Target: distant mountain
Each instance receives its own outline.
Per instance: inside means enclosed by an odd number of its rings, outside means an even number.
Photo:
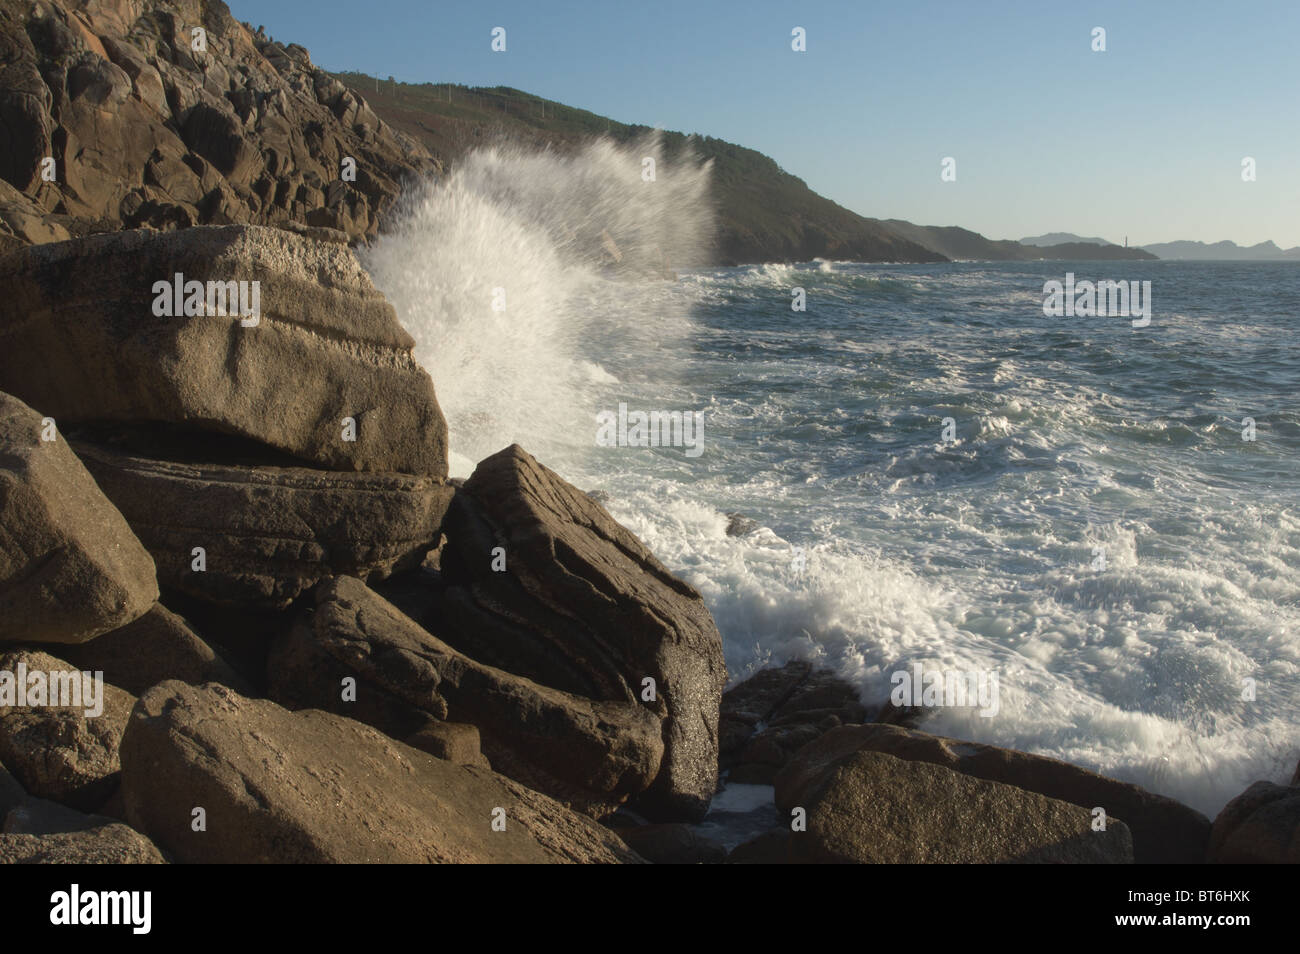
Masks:
[[[1030,254],[1025,260],[1062,261],[1131,261],[1154,260],[1159,257],[1148,250],[1111,244],[1097,245],[1087,241],[1081,241],[1054,245],[1037,249],[1037,254]],[[1033,245],[1025,248],[1034,249]]]
[[[961,227],[920,226],[901,220],[884,221],[861,216],[812,191],[804,181],[780,168],[774,160],[758,151],[706,136],[690,138],[678,132],[661,133],[663,153],[670,158],[689,148],[700,158],[713,160],[713,189],[719,224],[712,258],[718,264],[809,261],[816,257],[858,261],[939,262],[949,259],[1009,261],[1060,260],[1134,260],[1154,258],[1149,253],[1061,233],[1068,243],[1041,247],[1008,240],[993,240]],[[480,88],[446,84],[404,84],[350,71],[332,74],[387,124],[423,145],[447,169],[469,151],[485,144],[507,141],[562,151],[575,150],[594,135],[605,135],[619,142],[632,142],[650,131],[647,126],[624,123],[507,87]]]
[[[713,160],[712,187],[719,222],[712,258],[718,264],[810,261],[816,257],[853,261],[941,262],[945,256],[911,241],[877,220],[861,216],[812,191],[801,179],[781,169],[773,159],[757,151],[708,136],[690,137],[670,131],[660,134],[665,157],[672,158],[689,147],[699,159]],[[628,124],[507,87],[479,88],[445,84],[404,84],[353,72],[332,74],[389,125],[416,140],[449,169],[469,151],[484,144],[510,141],[565,152],[575,150],[592,137],[603,134],[618,142],[633,142],[650,131],[648,126]]]
[[[920,226],[902,220],[890,219],[883,223],[911,241],[954,260],[1031,261],[1152,260],[1155,255],[1137,248],[1126,248],[1109,244],[1095,244],[1085,240],[1040,247],[1009,240],[991,240],[975,232],[957,227]]]
[[[1020,244],[1036,246],[1052,246],[1064,244],[1079,244],[1110,245],[1117,244],[1098,237],[1082,237],[1071,233],[1055,232],[1037,236],[1022,238]]]
[[[1185,260],[1252,261],[1300,261],[1300,246],[1282,250],[1271,240],[1247,247],[1240,246],[1230,241],[1223,241],[1211,244],[1195,241],[1176,241],[1167,243],[1150,244],[1142,247],[1162,259]]]
[[[1020,260],[1035,251],[1012,240],[992,240],[970,230],[954,226],[920,226],[903,220],[889,219],[884,224],[909,240],[953,260]]]

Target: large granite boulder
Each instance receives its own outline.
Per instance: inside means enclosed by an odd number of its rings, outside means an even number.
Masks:
[[[344,230],[352,241],[375,235],[384,210],[396,199],[405,180],[435,174],[442,168],[420,144],[380,122],[361,96],[313,65],[302,47],[281,45],[237,22],[220,0],[44,0],[0,5],[0,116],[6,135],[0,177],[50,211],[59,210],[74,233],[143,225],[167,229],[199,224],[239,223],[277,225],[299,222]],[[6,208],[0,203],[0,235],[9,230],[32,242],[43,238],[4,227]],[[204,49],[196,49],[192,29],[200,25],[206,32]],[[52,181],[42,175],[46,157],[56,160]]]
[[[776,804],[793,822],[797,809],[805,813],[806,830],[792,830],[784,844],[788,861],[832,863],[1131,863],[1133,856],[1130,832],[1121,820],[1110,819],[1104,830],[1092,830],[1093,817],[1088,809],[1009,785],[980,779],[927,762],[903,760],[883,753],[854,749],[812,756],[813,743],[777,777]]]
[[[446,425],[428,375],[412,358],[413,342],[347,247],[313,240],[281,230],[257,227],[205,227],[169,234],[140,229],[21,249],[0,259],[0,282],[8,292],[0,303],[0,386],[67,426],[89,422],[147,422],[151,438],[166,432],[159,425],[230,435],[313,466],[336,470],[394,471],[446,477]],[[203,286],[188,314],[176,314],[176,276]],[[256,315],[241,317],[234,301],[241,281],[251,311],[255,282],[259,299]]]
[[[664,748],[659,717],[647,707],[635,702],[594,700],[557,690],[468,658],[427,631],[353,577],[337,577],[318,586],[315,610],[273,645],[268,667],[271,698],[289,707],[323,709],[363,721],[398,739],[418,733],[431,718],[477,726],[483,751],[494,769],[586,813],[602,816],[650,785],[658,773]],[[343,698],[343,680],[351,676],[358,685],[354,701]]]
[[[79,643],[127,624],[148,611],[158,597],[153,560],[53,426],[43,423],[42,415],[8,394],[0,394],[0,642]]]
[[[153,555],[161,583],[209,602],[267,609],[282,609],[320,580],[337,572],[377,578],[416,564],[435,541],[453,492],[440,478],[397,473],[348,473],[304,468],[180,463],[126,454],[104,445],[76,444],[84,462]],[[194,547],[203,547],[203,571],[195,571]]]
[[[657,779],[636,804],[653,821],[702,818],[717,784],[718,712],[725,671],[720,636],[698,592],[672,574],[641,543],[592,500],[514,445],[480,462],[455,499],[446,521],[441,567],[445,584],[436,605],[437,631],[451,644],[479,661],[571,693],[602,701],[635,702],[651,708],[662,720],[664,759]]]
[[[1090,809],[1101,807],[1109,817],[1121,819],[1132,834],[1134,857],[1138,863],[1202,863],[1210,834],[1210,822],[1205,816],[1177,801],[1058,760],[994,746],[955,740],[893,725],[869,724],[838,728],[799,752],[799,759],[805,766],[839,758],[852,751],[882,752],[905,760],[933,763],[970,776],[1014,786]]]
[[[156,686],[139,699],[123,741],[123,793],[128,820],[181,862],[237,863],[428,862],[617,863],[641,861],[613,833],[543,795],[485,769],[454,764],[392,740],[364,724],[321,711],[290,712],[271,702],[247,699],[222,686],[193,687],[173,681]]]
[[[0,679],[25,673],[29,681],[23,699],[0,697],[0,760],[30,794],[83,810],[99,808],[116,787],[120,768],[119,746],[135,697],[107,683],[102,685],[102,697],[94,700],[87,698],[84,682],[76,688],[79,705],[56,705],[54,682],[71,685],[62,673],[80,679],[81,673],[65,661],[41,652],[16,651],[0,654]],[[40,673],[46,693],[38,699],[31,694],[36,685],[30,682],[33,673]]]
[[[1211,863],[1240,863],[1300,864],[1300,788],[1295,785],[1285,786],[1265,781],[1258,781],[1224,807],[1214,821],[1207,858]]]

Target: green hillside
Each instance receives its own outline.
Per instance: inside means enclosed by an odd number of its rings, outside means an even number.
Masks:
[[[719,217],[715,259],[720,264],[780,261],[806,261],[818,257],[846,260],[936,262],[946,257],[899,234],[877,220],[862,217],[811,191],[802,180],[782,170],[772,159],[756,151],[708,136],[688,139],[696,155],[713,161],[713,193]],[[569,150],[593,135],[605,135],[623,143],[647,134],[650,127],[626,124],[508,87],[475,88],[446,84],[400,84],[357,73],[337,73],[337,78],[364,96],[378,116],[396,128],[414,136],[449,167],[473,147],[506,141]],[[671,159],[687,146],[688,137],[676,131],[661,134],[665,156]]]

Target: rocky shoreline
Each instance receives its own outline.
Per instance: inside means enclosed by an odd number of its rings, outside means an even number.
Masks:
[[[0,190],[0,760],[0,861],[65,863],[513,862],[517,863],[1100,862],[1300,861],[1300,787],[1258,782],[1211,820],[1172,800],[1052,759],[930,735],[864,706],[852,686],[799,660],[759,673],[728,691],[721,637],[699,593],[671,573],[597,502],[515,445],[480,461],[469,480],[448,481],[448,432],[432,381],[411,354],[414,344],[347,244],[374,236],[405,175],[433,172],[437,163],[375,119],[364,102],[312,67],[305,49],[281,46],[235,22],[219,3],[175,2],[4,3],[0,4],[0,105],[13,140]],[[771,785],[780,826],[727,852],[696,829],[721,783]],[[205,30],[205,50],[191,48],[194,27]]]

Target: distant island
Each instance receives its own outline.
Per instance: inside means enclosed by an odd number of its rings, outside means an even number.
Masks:
[[[1149,244],[1142,247],[1161,259],[1215,261],[1300,261],[1300,246],[1282,250],[1271,240],[1251,246],[1240,246],[1230,241],[1223,241],[1211,244],[1195,241],[1175,241],[1167,243]]]
[[[1098,237],[1082,237],[1072,233],[1058,232],[1053,232],[1038,236],[1026,237],[1019,240],[1021,244],[1045,247],[1067,244],[1115,245],[1120,244]]]
[[[1282,249],[1270,240],[1251,246],[1240,246],[1230,241],[1222,241],[1215,243],[1182,240],[1164,243],[1150,243],[1137,247],[1157,258],[1169,260],[1234,261],[1300,261],[1300,247]],[[1054,251],[1060,250],[1063,245],[1082,243],[1100,245],[1114,244],[1100,238],[1085,238],[1071,233],[1056,232],[1038,236],[1022,238],[1019,243],[1026,245],[1049,246]]]
[[[927,248],[940,253],[950,260],[1015,261],[1057,260],[1062,261],[1121,261],[1151,260],[1158,257],[1148,251],[1109,244],[1097,245],[1085,239],[1042,247],[1009,240],[991,240],[975,232],[957,227],[919,226],[905,221],[890,219],[885,223],[894,230]]]

